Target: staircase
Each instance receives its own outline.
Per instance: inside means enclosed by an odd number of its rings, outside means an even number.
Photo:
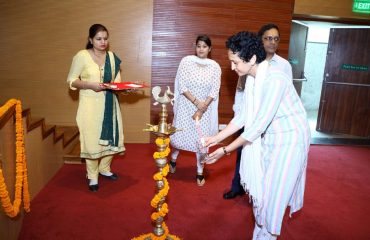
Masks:
[[[42,135],[43,139],[44,139],[53,133],[53,137],[54,143],[61,141],[64,149],[64,153],[63,160],[64,158],[64,163],[69,164],[80,164],[84,162],[80,157],[80,144],[78,139],[79,131],[77,126],[66,126],[54,125],[46,124],[44,118],[32,116],[30,109],[26,109],[22,111],[22,115],[26,118],[27,132],[29,132],[37,127],[41,127],[42,131]]]
[[[80,143],[78,140],[72,147],[70,151],[63,156],[65,165],[66,164],[80,164],[85,163],[85,160],[81,158],[80,157]]]

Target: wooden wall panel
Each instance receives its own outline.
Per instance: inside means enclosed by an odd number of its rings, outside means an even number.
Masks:
[[[356,13],[352,12],[352,7],[354,0],[328,0],[324,1],[320,0],[295,0],[294,12],[294,16],[304,16],[317,18],[321,18],[322,21],[328,20],[329,21],[337,19],[359,20],[363,20],[367,21],[367,25],[370,24],[370,14]]]
[[[257,31],[264,24],[272,22],[279,26],[281,34],[281,40],[279,54],[284,57],[288,56],[290,30],[294,4],[294,0],[287,0],[269,1],[265,0],[255,1],[235,0],[237,1],[218,0],[214,1],[178,0],[163,0],[165,1],[154,0],[153,7],[153,20],[152,73],[152,86],[165,86],[169,85],[173,89],[174,81],[178,65],[182,57],[189,55],[194,53],[194,44],[197,34],[206,34],[210,36],[212,40],[213,49],[210,57],[215,60],[220,64],[222,71],[222,82],[220,94],[220,100],[219,111],[220,123],[228,123],[232,116],[232,106],[234,97],[237,75],[231,71],[225,46],[225,42],[229,36],[242,30]],[[159,120],[157,115],[160,110],[158,106],[152,106],[151,111],[151,122],[155,123]],[[172,107],[169,114],[172,118]]]
[[[25,106],[32,109],[32,115],[44,117],[48,123],[64,125],[76,125],[75,119],[78,103],[78,92],[69,91],[66,80],[72,59],[77,51],[84,48],[87,40],[89,26],[95,23],[101,23],[107,27],[110,33],[110,47],[122,60],[122,76],[124,81],[144,81],[150,84],[151,75],[152,17],[152,0],[137,1],[133,0],[93,0],[89,1],[77,0],[54,1],[50,0],[27,1],[23,0],[15,0],[13,1],[0,1],[0,17],[2,37],[0,43],[0,104],[11,98],[19,98]],[[149,134],[142,131],[150,117],[150,89],[145,89],[144,95],[124,95],[120,96],[126,142],[149,142]],[[138,115],[138,108],[142,114]]]

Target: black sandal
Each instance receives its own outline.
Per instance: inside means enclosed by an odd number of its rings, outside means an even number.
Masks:
[[[170,161],[169,160],[170,173],[174,174],[176,171],[176,162]]]
[[[199,186],[203,186],[205,184],[205,180],[204,175],[197,174],[196,177],[198,187]]]

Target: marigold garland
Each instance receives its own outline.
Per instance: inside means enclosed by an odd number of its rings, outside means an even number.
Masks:
[[[167,203],[164,203],[161,208],[159,212],[153,212],[151,215],[151,217],[152,221],[156,221],[156,219],[160,218],[158,217],[163,217],[169,212]]]
[[[168,182],[166,178],[163,178],[164,183],[164,187],[155,195],[151,201],[151,205],[153,208],[157,208],[158,204],[162,198],[166,196],[167,195],[169,190],[169,186]]]
[[[170,148],[169,147],[165,147],[167,148],[163,151],[161,152],[156,152],[153,154],[153,158],[156,159],[163,158],[167,157],[170,152]]]
[[[156,138],[155,142],[157,146],[162,145],[167,145],[168,147],[170,140],[170,138]]]
[[[164,197],[168,194],[169,189],[169,185],[168,181],[166,177],[169,171],[169,165],[167,164],[161,171],[154,174],[153,179],[157,181],[163,181],[164,185],[162,189],[156,194],[151,201],[151,205],[153,208],[157,208],[160,201]],[[156,236],[156,235],[152,233],[141,235],[138,237],[132,238],[132,240],[164,240],[168,238],[175,240],[181,240],[177,236],[169,234],[169,230],[167,226],[164,221],[161,224],[164,231],[164,234],[160,236]],[[170,149],[168,146],[170,142],[170,138],[160,138],[160,137],[155,140],[156,145],[158,146],[162,145],[166,145],[166,149],[163,151],[154,153],[153,156],[154,159],[165,158],[169,155]],[[154,222],[160,217],[165,217],[169,211],[167,203],[163,203],[163,204],[158,212],[154,212],[151,214],[151,218]]]
[[[24,135],[22,117],[22,110],[21,101],[14,99],[10,99],[7,103],[0,108],[0,117],[2,117],[9,109],[15,105],[16,112],[15,114],[16,120],[15,124],[16,140],[16,171],[15,194],[15,199],[12,205],[5,181],[2,169],[0,169],[0,198],[2,206],[6,214],[10,217],[16,217],[19,213],[23,193],[24,210],[27,212],[30,212],[30,197],[28,185],[27,167],[26,160],[24,142]]]

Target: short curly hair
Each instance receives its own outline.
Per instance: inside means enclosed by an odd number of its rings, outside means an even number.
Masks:
[[[236,34],[228,38],[226,42],[226,47],[235,54],[239,54],[237,55],[243,60],[249,62],[253,55],[256,55],[256,62],[259,63],[266,59],[266,55],[263,44],[260,38],[254,33],[246,31],[244,31]]]

